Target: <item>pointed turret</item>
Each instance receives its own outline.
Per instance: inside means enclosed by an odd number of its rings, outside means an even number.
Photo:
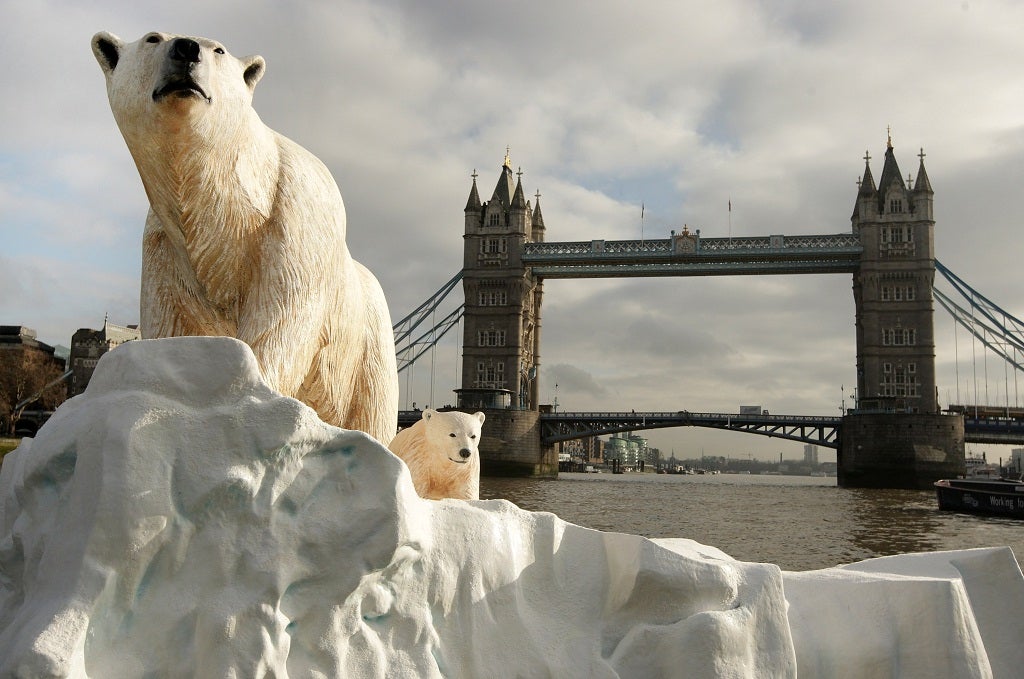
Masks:
[[[922,147],[919,154],[920,161],[917,178],[914,188],[915,191],[921,191],[929,193],[933,193],[933,191],[924,164],[923,159],[925,155]]]
[[[465,217],[465,230],[466,234],[476,231],[482,226],[483,214],[483,207],[480,200],[476,179],[478,175],[475,169],[472,174],[473,181],[471,191],[464,209]]]
[[[545,226],[539,200],[540,198],[539,190],[535,196],[536,200],[532,217],[532,225],[536,228],[545,229]]]
[[[472,175],[473,181],[471,190],[464,212],[479,211],[482,206],[479,195],[477,186],[476,177],[478,176],[475,170]]]
[[[914,185],[914,189],[911,195],[911,199],[915,212],[924,219],[934,219],[933,214],[933,203],[934,193],[931,186],[929,178],[924,165],[924,160],[925,155],[922,148],[919,154],[920,162],[916,181]]]
[[[511,204],[512,209],[526,209],[528,205],[524,193],[522,186],[521,177],[522,172],[520,170]]]
[[[874,198],[876,194],[876,189],[870,167],[870,155],[868,151],[865,151],[865,166],[862,178],[858,179],[858,188],[857,197],[851,219],[856,222],[862,215],[861,203],[865,200],[869,200]]]
[[[878,203],[880,213],[883,209],[888,193],[895,185],[905,193],[907,189],[905,182],[901,175],[890,140],[887,146],[883,168],[878,187]]]
[[[865,162],[865,167],[863,176],[861,180],[858,195],[860,197],[874,196],[876,188],[870,166],[870,154],[866,151],[864,156]]]
[[[535,203],[532,215],[532,240],[535,242],[543,242],[546,229],[544,222],[539,200],[540,195],[539,190],[535,196]]]
[[[509,210],[508,222],[512,232],[521,234],[528,239],[531,234],[531,212],[529,204],[525,197],[522,185],[522,170],[517,171],[517,179]]]
[[[511,160],[507,148],[504,160],[498,180],[490,201],[498,200],[504,208],[508,209],[511,205],[511,200],[515,190],[515,186],[513,180],[513,173],[511,167]]]

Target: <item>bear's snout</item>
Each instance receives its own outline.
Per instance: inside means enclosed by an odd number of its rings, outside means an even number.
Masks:
[[[466,459],[470,457],[472,455],[472,451],[467,448],[463,448],[459,451],[459,455],[463,458]]]
[[[157,88],[153,94],[153,101],[160,101],[170,94],[181,100],[196,96],[211,104],[212,100],[207,91],[209,62],[203,62],[201,45],[195,40],[185,37],[180,37],[172,40],[169,45],[166,60],[163,66],[163,73]]]
[[[171,45],[170,52],[170,58],[177,61],[184,61],[194,63],[201,61],[201,49],[199,44],[194,40],[187,38],[175,38]]]

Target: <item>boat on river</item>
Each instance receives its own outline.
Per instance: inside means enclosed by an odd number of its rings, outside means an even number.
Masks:
[[[988,463],[983,452],[982,457],[973,456],[965,458],[965,478],[978,478],[997,479],[1001,477],[1001,470],[999,466]]]
[[[995,515],[1024,519],[1024,481],[1001,478],[996,479],[978,478],[941,479],[934,484],[936,491],[939,509],[969,513]]]

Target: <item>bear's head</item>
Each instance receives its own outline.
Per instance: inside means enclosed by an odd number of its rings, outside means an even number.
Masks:
[[[132,43],[126,43],[111,33],[99,32],[92,39],[92,50],[105,75],[108,95],[115,120],[131,146],[131,136],[152,124],[160,125],[164,130],[180,128],[183,116],[188,119],[187,127],[194,128],[205,125],[210,134],[216,134],[250,113],[253,91],[266,69],[262,56],[252,56],[240,59],[230,55],[220,43],[209,39],[152,32]]]
[[[422,418],[426,432],[426,438],[431,449],[455,464],[466,464],[478,460],[478,448],[485,415],[481,412],[470,414],[454,411],[437,411],[427,408],[423,413]]]

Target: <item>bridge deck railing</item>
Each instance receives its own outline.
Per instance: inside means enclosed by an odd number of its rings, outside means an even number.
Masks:
[[[525,243],[523,249],[523,259],[538,262],[612,259],[624,256],[632,258],[677,256],[767,254],[791,255],[832,253],[859,254],[863,248],[856,233],[839,234],[791,236],[768,236],[694,239],[691,247],[676,239],[605,240]]]

